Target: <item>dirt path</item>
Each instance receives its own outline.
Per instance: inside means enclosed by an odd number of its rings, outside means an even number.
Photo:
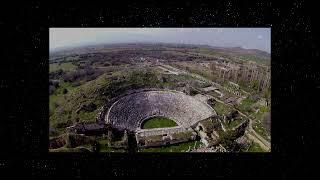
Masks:
[[[158,66],[158,67],[168,74],[172,74],[179,75],[179,73],[175,71],[173,71],[169,69],[162,66]]]

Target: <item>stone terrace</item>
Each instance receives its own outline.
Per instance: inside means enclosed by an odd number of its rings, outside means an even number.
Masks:
[[[114,127],[121,129],[126,129],[130,131],[136,131],[140,130],[141,123],[146,119],[153,116],[161,116],[166,117],[173,120],[181,127],[189,127],[193,125],[199,121],[207,118],[211,116],[216,114],[212,108],[208,105],[192,97],[180,92],[170,91],[148,91],[144,92],[140,92],[128,95],[121,98],[112,105],[109,110],[106,116],[106,121]]]

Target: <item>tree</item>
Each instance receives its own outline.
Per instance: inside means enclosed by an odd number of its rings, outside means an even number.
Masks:
[[[97,152],[95,153],[100,152],[101,147],[99,146],[101,146],[100,143],[99,143],[96,141],[92,144],[93,152]]]
[[[238,139],[237,138],[237,135],[235,131],[231,130],[225,132],[221,132],[219,140],[219,144],[220,144],[227,149],[232,149],[234,145],[234,140]]]
[[[56,88],[54,86],[50,85],[49,88],[49,95],[53,94],[53,92],[54,92]]]
[[[250,82],[250,88],[251,88],[256,91],[260,90],[259,89],[259,84],[257,80],[254,80]]]
[[[63,94],[67,94],[68,92],[68,90],[64,88],[63,90]]]
[[[269,104],[270,94],[270,89],[268,88],[269,89],[264,89],[263,92],[263,98],[265,98],[267,102],[267,106]]]
[[[53,103],[54,108],[58,108],[59,106],[60,105],[56,102]]]

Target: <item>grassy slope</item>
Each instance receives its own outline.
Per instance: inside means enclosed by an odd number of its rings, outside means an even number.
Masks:
[[[230,54],[226,52],[215,49],[205,48],[198,48],[198,49],[191,51],[190,54],[201,55],[209,57],[215,57],[225,55],[223,56],[228,56],[232,54],[234,53],[232,53]],[[244,61],[251,61],[255,62],[259,64],[268,65],[270,65],[270,60],[268,59],[264,59],[252,54],[247,54],[249,55],[233,55]]]
[[[104,75],[103,75],[94,80],[86,83],[71,90],[65,95],[54,95],[50,97],[50,104],[57,102],[60,106],[54,109],[53,108],[53,113],[50,117],[50,125],[53,126],[57,125],[59,123],[65,122],[70,123],[74,122],[77,118],[81,122],[85,121],[90,122],[95,121],[95,117],[96,111],[90,112],[81,111],[77,115],[76,110],[82,105],[93,103],[97,105],[98,107],[102,105],[103,101],[103,96],[99,96],[99,95],[95,90],[107,85],[108,81]]]
[[[262,122],[263,116],[266,112],[270,112],[270,107],[263,106],[259,108],[259,112],[258,113],[254,113],[251,115],[255,120],[253,124],[253,129],[259,134],[263,137],[268,140],[270,140],[270,137],[268,131],[263,127]]]
[[[217,55],[221,55],[218,51],[213,49],[207,48],[199,48],[191,52],[190,53],[190,54],[199,55],[210,57],[216,57]]]
[[[151,118],[145,121],[142,126],[143,129],[159,128],[166,127],[173,127],[178,125],[173,121],[169,119],[161,117],[153,117],[155,118]]]
[[[229,123],[231,124],[227,124],[227,127],[230,128],[230,129],[235,127],[244,122],[246,120],[236,119],[238,120],[234,120]]]
[[[65,63],[61,63],[59,66],[59,63],[53,63],[49,65],[49,72],[53,72],[58,70],[60,69],[64,71],[72,71],[76,69],[76,66],[71,63],[72,62],[69,62]]]
[[[183,52],[171,50],[169,51],[170,50],[166,51],[162,51],[162,53],[167,54],[175,55],[180,56],[189,56],[189,54]]]
[[[253,129],[259,134],[263,137],[268,140],[270,140],[267,130],[263,127],[262,122],[263,115],[267,112],[270,112],[270,107],[264,106],[260,107],[258,112],[253,112],[252,107],[253,106],[255,102],[249,99],[249,98],[245,98],[240,105],[237,105],[237,108],[242,112],[246,113],[251,118],[254,120],[253,123]]]
[[[100,76],[96,79],[85,83],[75,88],[71,91],[64,95],[60,94],[56,96],[54,95],[50,97],[50,103],[53,107],[53,102],[57,102],[59,106],[56,108],[52,108],[53,113],[50,117],[50,126],[57,128],[57,126],[63,129],[66,126],[70,125],[75,122],[94,122],[97,110],[91,112],[87,112],[82,110],[76,113],[77,109],[84,105],[88,105],[93,102],[98,108],[102,106],[108,99],[118,94],[122,94],[126,89],[131,89],[134,87],[157,87],[163,84],[157,80],[155,75],[149,72],[145,73],[141,71],[137,71],[131,70],[134,72],[123,72],[118,74],[114,72],[115,76],[121,77],[125,76],[125,79],[115,80],[110,80],[105,74]]]
[[[226,105],[219,102],[215,102],[215,106],[214,104],[213,109],[215,110],[218,115],[224,115],[230,111],[232,109]]]
[[[240,59],[244,61],[251,61],[255,62],[259,64],[269,65],[270,64],[270,60],[266,59],[263,59],[253,55],[242,55],[238,57],[240,58]]]
[[[240,102],[242,103],[235,106],[242,112],[247,113],[245,114],[250,114],[252,111],[252,107],[251,109],[252,105],[256,102],[250,99],[251,98],[248,98],[244,99]]]
[[[260,146],[260,145],[256,143],[252,143],[252,144],[248,150],[248,152],[265,152]]]
[[[63,101],[65,97],[64,93],[63,95],[63,90],[66,89],[68,90],[68,92],[67,94],[71,92],[75,87],[72,86],[71,83],[60,81],[60,84],[59,82],[60,87],[56,89],[54,93],[53,94],[49,96],[49,107],[50,111],[54,111],[55,109],[55,104],[59,104],[63,103]]]

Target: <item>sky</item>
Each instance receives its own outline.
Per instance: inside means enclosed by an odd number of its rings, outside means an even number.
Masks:
[[[241,47],[247,49],[257,49],[265,51],[269,53],[271,52],[271,28],[50,28],[49,33],[49,47],[50,51],[57,49],[55,48],[71,47],[87,45],[117,43],[149,42],[175,43],[192,44],[199,44],[222,47]]]

